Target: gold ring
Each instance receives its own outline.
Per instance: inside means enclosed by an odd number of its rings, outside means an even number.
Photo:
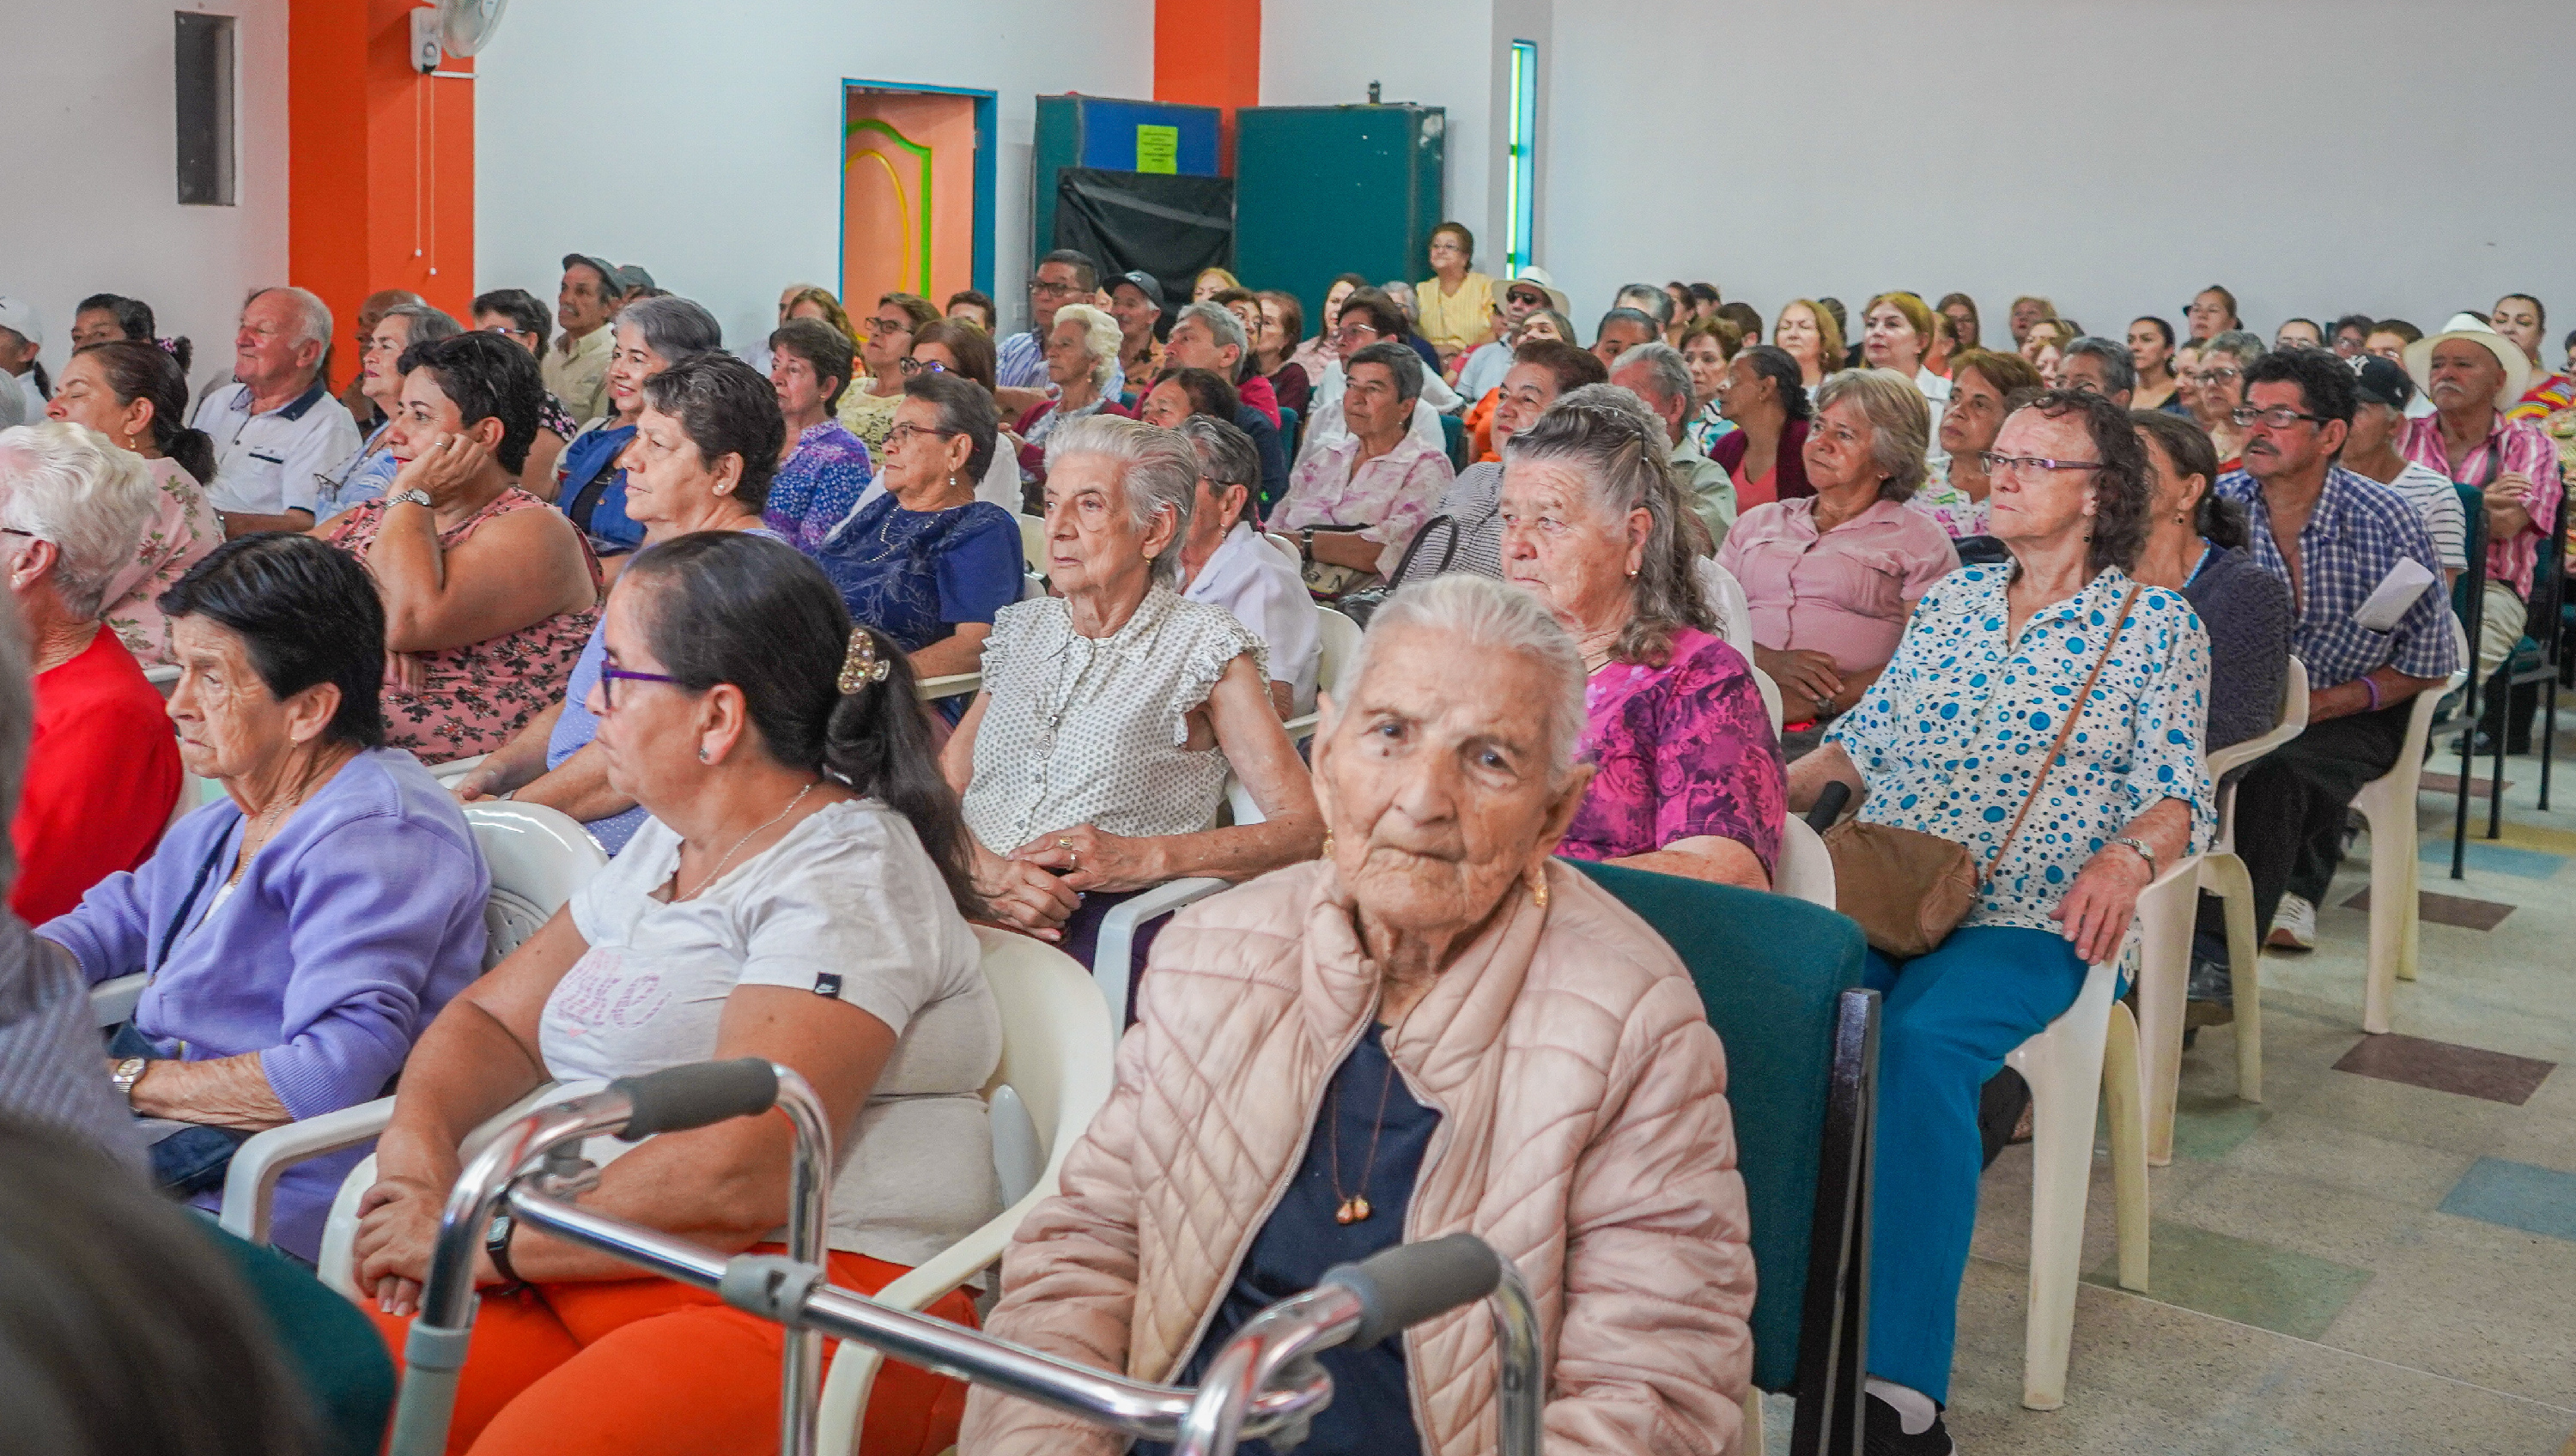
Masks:
[[[1057,847],[1068,851],[1072,851],[1074,847],[1073,842],[1068,838],[1060,838],[1057,842]]]

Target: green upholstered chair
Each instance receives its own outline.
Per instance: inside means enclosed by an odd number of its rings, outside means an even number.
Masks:
[[[1796,1398],[1791,1450],[1797,1456],[1858,1451],[1867,1326],[1868,1219],[1878,995],[1861,988],[1865,942],[1857,924],[1836,912],[1793,898],[1632,869],[1573,862],[1662,935],[1689,968],[1727,1057],[1729,1099],[1750,1215],[1759,1286],[1753,1317],[1755,1386]]]
[[[322,1438],[318,1450],[331,1456],[372,1456],[381,1448],[397,1391],[394,1365],[372,1322],[354,1304],[326,1286],[307,1269],[274,1250],[236,1237],[208,1223],[202,1231],[226,1258],[266,1317],[290,1371],[311,1399]]]

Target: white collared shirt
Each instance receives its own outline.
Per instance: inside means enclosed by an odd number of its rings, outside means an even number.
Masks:
[[[1318,687],[1320,652],[1320,613],[1295,566],[1247,522],[1239,520],[1185,587],[1183,599],[1223,607],[1267,646],[1269,679],[1291,685],[1293,714],[1311,712]]]
[[[314,511],[323,475],[356,453],[363,441],[351,415],[319,378],[302,394],[278,409],[253,413],[251,386],[240,383],[216,390],[199,406],[192,424],[212,437],[217,455],[216,475],[206,492],[217,511],[278,515],[290,509]]]

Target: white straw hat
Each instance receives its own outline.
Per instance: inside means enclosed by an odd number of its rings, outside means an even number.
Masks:
[[[2497,410],[2508,408],[2523,396],[2530,384],[2530,362],[2519,347],[2497,334],[2486,320],[2474,314],[2465,312],[2453,315],[2442,331],[2407,346],[2404,352],[2405,368],[2416,386],[2431,398],[2431,356],[2436,346],[2447,341],[2468,339],[2494,353],[2504,371],[2504,380],[2493,402]]]

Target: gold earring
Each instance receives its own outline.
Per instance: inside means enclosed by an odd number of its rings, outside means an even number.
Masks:
[[[1335,854],[1335,840],[1331,831],[1327,830],[1322,842],[1320,858],[1326,860],[1331,860]]]
[[[1533,868],[1527,879],[1528,886],[1533,904],[1537,909],[1544,911],[1549,905],[1549,896],[1544,867]]]

